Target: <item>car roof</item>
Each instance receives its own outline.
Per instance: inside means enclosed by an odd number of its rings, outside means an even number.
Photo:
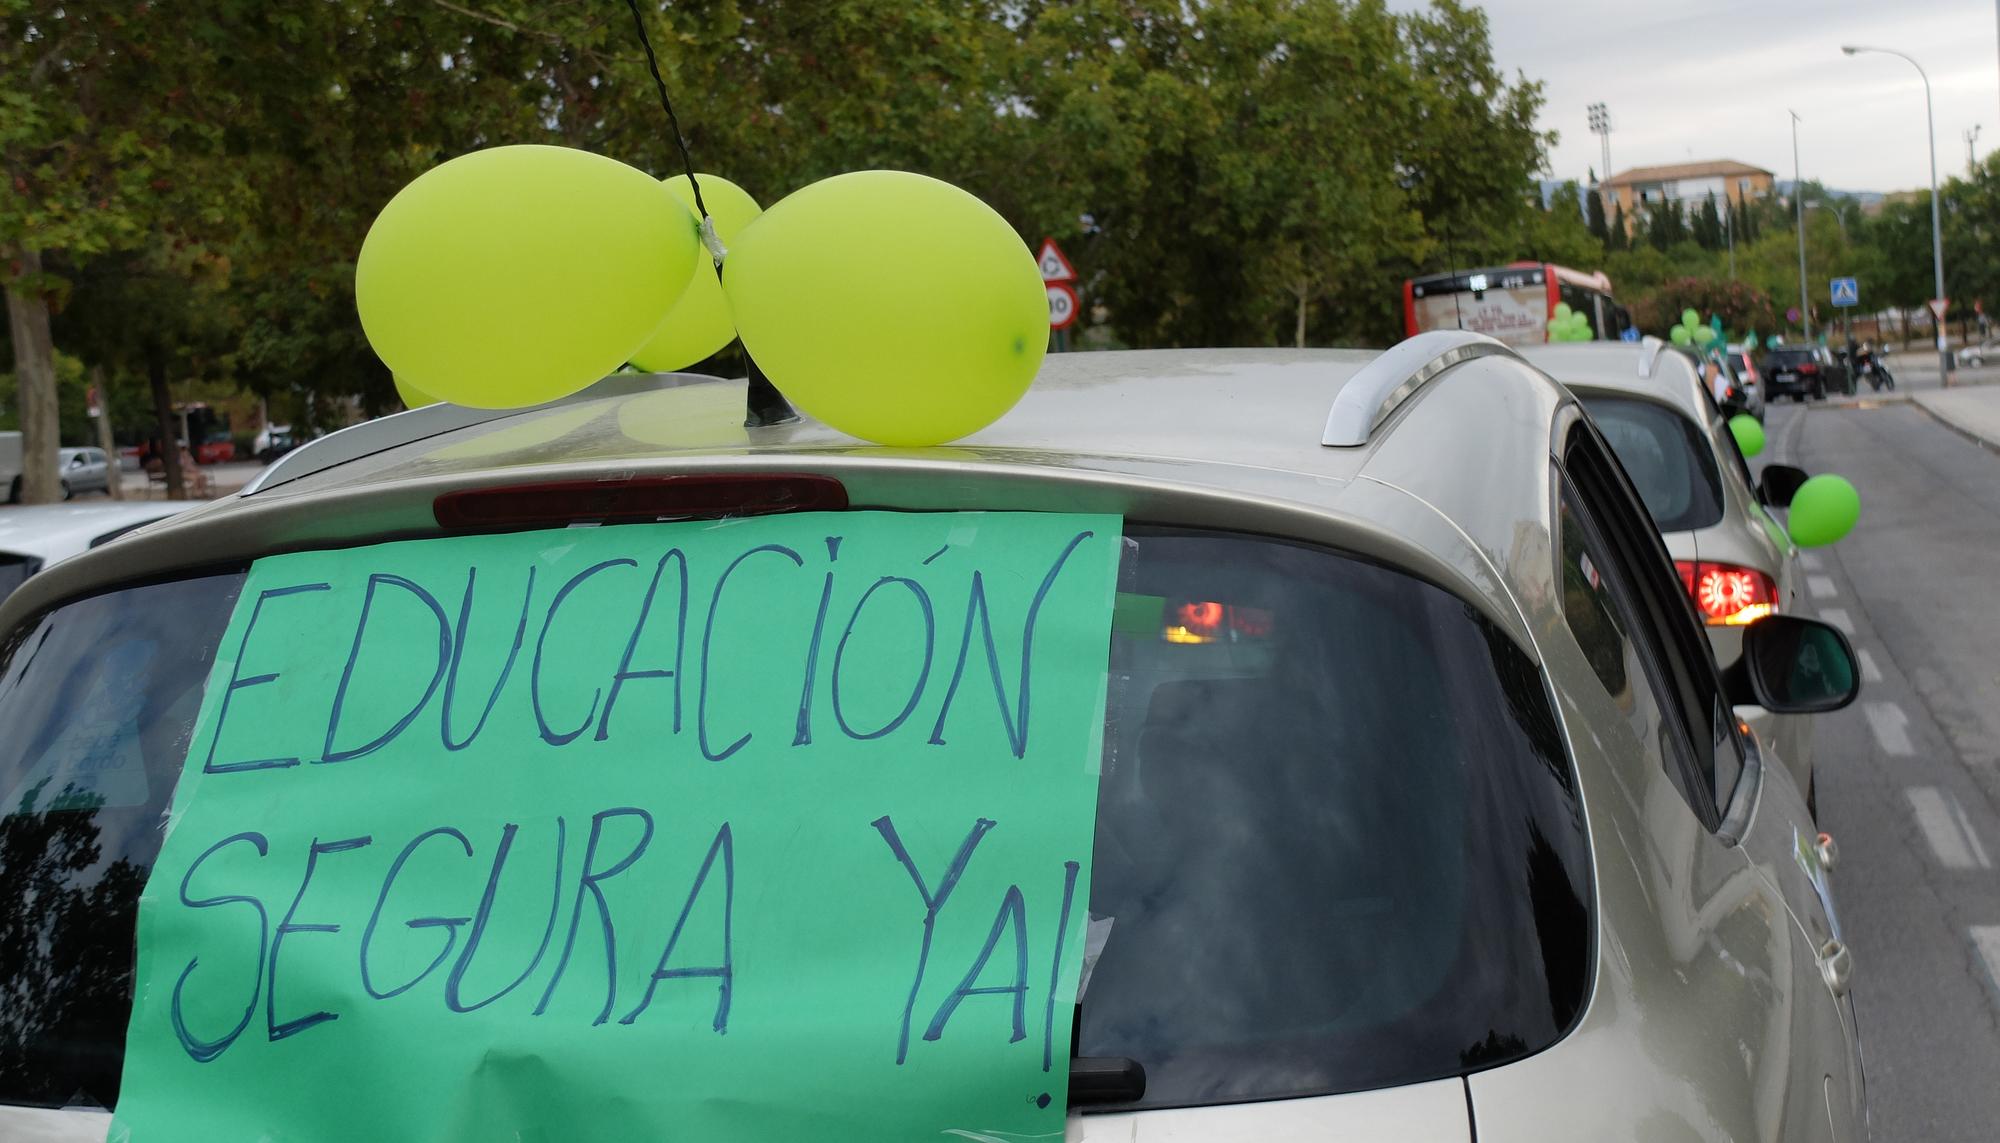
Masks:
[[[198,502],[178,501],[151,501],[129,502],[108,501],[91,503],[70,503],[8,507],[0,510],[0,552],[31,556],[49,562],[88,550],[91,541],[108,532],[156,520],[194,508]]]
[[[435,497],[456,489],[701,472],[810,472],[841,480],[853,506],[911,509],[1024,508],[1116,511],[1128,518],[1319,539],[1407,568],[1470,598],[1528,644],[1509,575],[1552,577],[1552,561],[1520,558],[1524,519],[1546,530],[1551,426],[1569,394],[1491,339],[1456,332],[1421,335],[1425,345],[1471,347],[1430,360],[1409,357],[1416,338],[1390,351],[1248,349],[1090,352],[1050,355],[1024,399],[994,424],[959,441],[927,449],[870,446],[808,417],[781,426],[744,428],[746,382],[688,375],[620,375],[553,405],[501,414],[430,405],[308,442],[273,465],[229,503],[185,516],[121,545],[122,567],[88,556],[67,566],[64,584],[28,582],[4,610],[43,606],[57,596],[133,578],[136,562],[152,575],[285,550],[436,533]],[[1352,448],[1321,443],[1337,394],[1373,368],[1356,392],[1392,391],[1393,412]]]
[[[1557,343],[1522,347],[1521,356],[1571,389],[1639,396],[1667,404],[1700,423],[1706,423],[1708,411],[1697,366],[1691,355],[1652,339],[1640,344],[1607,342]]]

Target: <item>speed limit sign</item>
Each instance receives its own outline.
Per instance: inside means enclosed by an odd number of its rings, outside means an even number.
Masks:
[[[1079,299],[1073,287],[1064,282],[1045,282],[1049,311],[1049,322],[1053,330],[1067,329],[1075,320],[1079,309]]]

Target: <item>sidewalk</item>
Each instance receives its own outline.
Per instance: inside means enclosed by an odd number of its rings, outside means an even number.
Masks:
[[[202,466],[201,471],[208,476],[212,487],[212,496],[217,498],[233,494],[238,491],[265,466],[260,463],[249,461]],[[129,500],[160,499],[164,497],[164,485],[150,481],[144,471],[121,472],[123,497]]]
[[[1911,391],[1908,398],[1945,424],[1993,449],[2000,450],[2000,384],[1975,387],[1957,387],[1946,390]]]

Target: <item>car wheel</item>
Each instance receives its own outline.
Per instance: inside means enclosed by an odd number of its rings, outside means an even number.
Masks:
[[[16,477],[12,482],[9,492],[8,503],[15,503],[19,501],[21,490],[21,477]]]
[[[65,501],[70,500],[73,494],[70,486],[67,480],[60,480],[60,485],[61,499]]]
[[[1824,401],[1828,395],[1823,381],[1815,384],[1811,395],[1813,400]]]

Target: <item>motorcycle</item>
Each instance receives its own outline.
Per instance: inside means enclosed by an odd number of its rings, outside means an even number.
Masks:
[[[1881,361],[1876,353],[1864,350],[1858,356],[1858,374],[1869,382],[1872,391],[1879,392],[1885,389],[1894,390],[1896,382],[1885,364]]]

